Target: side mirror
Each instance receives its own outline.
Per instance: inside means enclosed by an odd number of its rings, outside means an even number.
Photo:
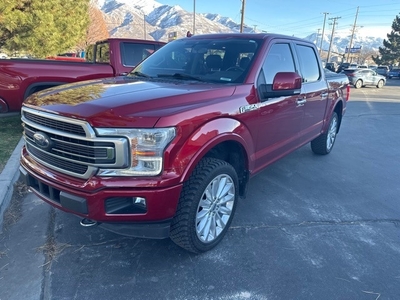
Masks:
[[[277,97],[297,95],[301,93],[302,79],[296,72],[280,72],[275,75],[272,84],[261,84],[259,88],[263,98],[272,98]]]

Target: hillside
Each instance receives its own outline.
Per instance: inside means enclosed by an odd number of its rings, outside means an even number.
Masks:
[[[124,37],[144,39],[151,39],[163,41],[168,41],[168,33],[176,32],[178,37],[184,37],[187,31],[193,31],[193,12],[186,11],[179,6],[174,6],[164,5],[159,2],[152,0],[99,0],[99,7],[103,11],[110,34],[114,37]],[[236,23],[231,19],[217,14],[208,13],[206,14],[196,14],[196,34],[209,33],[239,32],[240,24]],[[383,39],[369,36],[354,35],[352,46],[356,47],[361,46],[365,49],[370,49],[377,50],[382,45]],[[351,38],[350,34],[335,33],[332,48],[332,52],[344,53],[345,49],[349,44]],[[319,48],[321,37],[314,33],[306,37],[301,37],[316,43]],[[328,50],[331,36],[325,33],[322,45],[322,50]],[[244,32],[254,32],[251,27],[245,25]]]

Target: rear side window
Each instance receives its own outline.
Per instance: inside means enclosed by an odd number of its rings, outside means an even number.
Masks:
[[[95,59],[96,63],[110,63],[110,50],[109,43],[107,42],[103,43],[100,43],[96,45],[96,54]]]
[[[301,73],[303,78],[303,82],[314,82],[319,80],[321,75],[320,72],[319,65],[317,57],[317,55],[315,52],[313,47],[311,47],[303,45],[296,45],[296,48],[298,56],[301,69]]]
[[[149,56],[156,51],[155,46],[156,45],[150,44],[143,44],[125,42],[121,44],[121,52],[122,62],[124,66],[129,66],[133,67]]]

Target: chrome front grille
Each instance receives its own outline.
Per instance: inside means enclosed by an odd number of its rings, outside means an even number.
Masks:
[[[72,172],[76,174],[84,175],[88,170],[88,166],[87,166],[69,161],[67,161],[51,155],[35,147],[31,144],[30,143],[26,143],[26,145],[27,149],[31,156],[32,156],[39,160],[47,163],[53,166],[57,166],[67,171]]]
[[[43,116],[28,112],[24,111],[24,118],[29,121],[39,125],[47,127],[53,129],[74,134],[81,136],[86,136],[85,130],[83,129],[81,125],[73,124],[54,119],[50,119]]]
[[[26,148],[31,157],[40,163],[59,172],[73,176],[86,179],[95,174],[99,168],[115,169],[118,168],[126,168],[128,164],[129,153],[128,146],[128,140],[123,137],[96,137],[95,131],[87,122],[68,118],[43,112],[24,107],[22,110],[22,120],[24,124],[24,136],[26,144]],[[45,141],[41,142],[38,136]]]

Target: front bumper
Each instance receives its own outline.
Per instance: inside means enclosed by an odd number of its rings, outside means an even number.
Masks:
[[[85,181],[58,175],[31,161],[30,157],[26,156],[23,149],[20,168],[21,178],[39,198],[59,209],[72,214],[95,221],[103,228],[121,234],[130,236],[152,238],[165,238],[169,236],[169,229],[170,223],[175,214],[181,190],[182,184],[159,188],[156,181],[146,187],[135,187],[135,179],[129,178],[119,178],[117,183],[114,178],[101,178],[101,185],[96,178]],[[146,198],[146,211],[130,211],[110,212],[107,204],[110,199],[126,199],[133,197]],[[110,185],[106,186],[109,180]]]

